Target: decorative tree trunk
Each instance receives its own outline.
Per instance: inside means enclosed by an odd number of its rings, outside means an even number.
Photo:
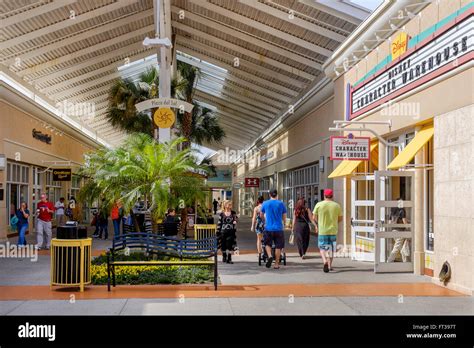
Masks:
[[[182,124],[182,131],[183,135],[186,139],[184,143],[183,141],[182,148],[184,149],[189,148],[191,145],[190,139],[192,131],[192,113],[188,112],[185,112]]]
[[[152,132],[152,137],[157,141],[158,141],[159,133],[158,128],[155,123],[154,120],[154,113],[156,112],[157,108],[154,108],[150,111],[152,112],[151,114]]]

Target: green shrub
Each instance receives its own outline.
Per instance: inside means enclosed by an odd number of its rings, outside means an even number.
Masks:
[[[210,266],[115,266],[116,284],[126,285],[143,284],[201,284],[213,281],[213,272]],[[107,284],[107,260],[106,255],[101,255],[93,259],[91,269],[91,274],[92,284],[97,285],[102,285]],[[129,255],[117,254],[114,260],[139,261],[143,261],[151,259],[153,257],[147,257],[144,253],[134,252]],[[161,256],[157,259],[156,255],[154,259],[167,260],[178,260],[175,258],[171,258],[167,256]]]

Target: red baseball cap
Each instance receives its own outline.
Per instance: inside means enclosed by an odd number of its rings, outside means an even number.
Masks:
[[[333,195],[333,190],[328,188],[329,189],[324,189],[324,196],[327,197],[332,197]]]

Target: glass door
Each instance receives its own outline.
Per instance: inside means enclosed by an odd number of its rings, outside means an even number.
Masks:
[[[375,174],[375,249],[375,273],[388,272],[414,272],[413,261],[414,239],[413,230],[414,208],[413,200],[414,194],[414,187],[413,183],[414,171],[376,171]]]
[[[353,260],[360,261],[374,262],[374,254],[375,244],[374,235],[375,230],[373,214],[375,203],[372,193],[373,192],[375,175],[361,175],[351,177],[351,245],[351,256]]]

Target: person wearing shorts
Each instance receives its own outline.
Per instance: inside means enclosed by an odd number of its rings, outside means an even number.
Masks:
[[[264,201],[263,195],[257,198],[257,204],[254,209],[252,220],[252,222],[251,231],[255,232],[257,237],[257,250],[259,255],[262,254],[262,245],[261,245],[264,229],[264,224],[263,220],[260,215],[261,208]]]
[[[317,203],[313,211],[314,220],[317,222],[316,233],[318,233],[318,244],[323,262],[324,262],[323,270],[326,274],[332,269],[333,257],[336,250],[336,239],[338,228],[338,224],[342,219],[342,210],[339,204],[333,201],[333,189],[324,189],[324,201]]]
[[[270,192],[270,200],[265,201],[262,205],[260,212],[260,217],[265,220],[265,228],[263,238],[267,254],[269,257],[266,263],[266,267],[270,268],[273,262],[272,251],[272,243],[275,243],[275,269],[279,269],[279,266],[281,251],[284,247],[285,242],[284,238],[284,221],[286,221],[286,208],[282,201],[277,199],[278,194],[276,189],[272,189]]]

